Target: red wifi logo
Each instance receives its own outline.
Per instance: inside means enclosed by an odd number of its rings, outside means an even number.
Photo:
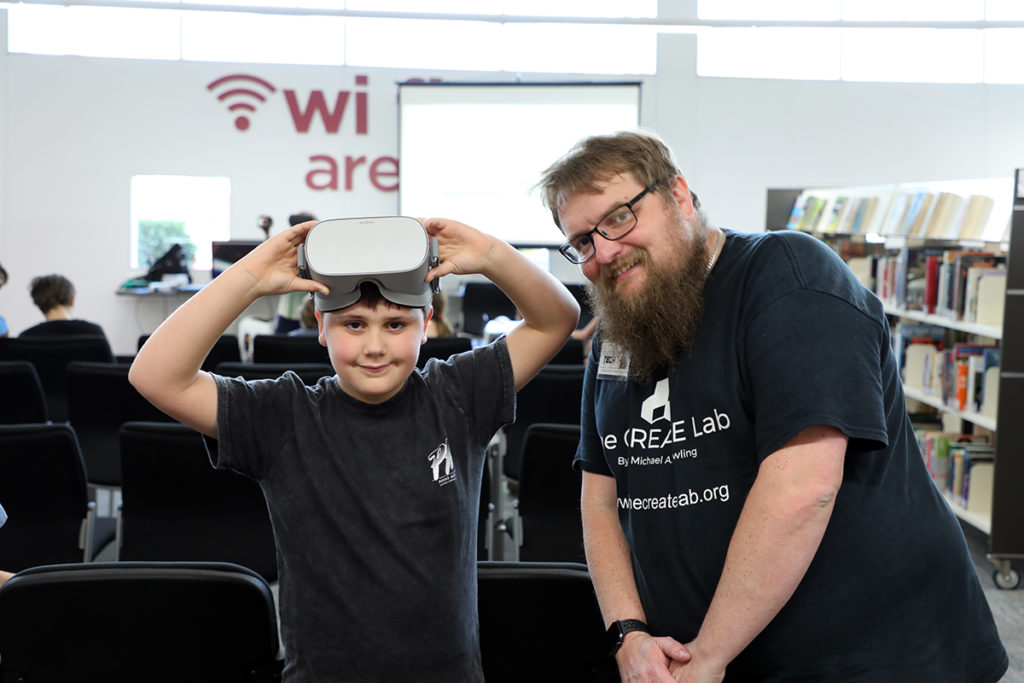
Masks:
[[[248,74],[231,74],[217,79],[208,84],[207,89],[212,92],[221,91],[216,95],[218,100],[228,104],[228,110],[232,112],[255,112],[258,103],[262,105],[266,100],[268,95],[276,92],[276,88],[265,80]],[[242,132],[250,127],[250,119],[244,113],[240,113],[235,119],[235,127]]]

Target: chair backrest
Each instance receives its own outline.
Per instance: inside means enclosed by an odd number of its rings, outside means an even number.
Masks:
[[[81,562],[90,559],[92,522],[84,466],[74,431],[69,425],[62,423],[0,425],[0,498],[8,515],[7,523],[0,529],[0,568],[6,571],[17,571],[40,564]]]
[[[226,334],[220,336],[202,362],[201,369],[212,373],[221,362],[241,362],[241,352],[238,337],[232,334]],[[145,333],[137,339],[137,348],[140,350],[150,335]]]
[[[461,303],[461,321],[460,328],[461,332],[477,337],[483,336],[485,326],[488,321],[503,316],[510,318],[515,317],[516,307],[500,288],[489,282],[467,282],[462,285],[460,293]]]
[[[121,481],[119,432],[122,424],[129,421],[159,421],[170,422],[174,420],[147,401],[130,383],[128,377],[130,366],[125,364],[72,361],[67,367],[68,405],[68,417],[77,434],[86,466],[87,477],[91,483],[107,486],[119,486]]]
[[[425,343],[421,346],[417,366],[422,369],[430,358],[437,358],[441,360],[446,360],[453,355],[471,350],[472,346],[471,339],[464,337],[433,337],[427,339]]]
[[[177,423],[128,422],[121,429],[122,459],[122,504],[119,517],[119,558],[123,560],[204,561],[229,562],[249,567],[271,582],[277,579],[275,541],[264,496],[257,482],[232,472],[213,468],[200,434],[188,427]]]
[[[528,428],[524,438],[522,451],[523,457],[518,489],[519,543],[519,559],[525,561],[586,562],[583,545],[580,503],[582,474],[571,467],[580,436],[580,425],[545,423],[535,423]]]
[[[553,681],[618,681],[614,662],[608,654],[604,636],[605,629],[587,567],[576,563],[492,562],[478,562],[478,601],[482,663],[486,680],[490,683],[548,680]]]
[[[585,365],[580,364],[562,365],[548,364],[517,394],[516,421],[504,428],[507,442],[502,469],[505,477],[518,482],[522,459],[522,442],[528,427],[536,422],[579,424],[583,381]]]
[[[582,340],[570,338],[563,345],[549,363],[555,365],[581,365],[584,361],[584,344]]]
[[[11,578],[0,592],[0,680],[33,683],[59,683],[69,681],[102,681],[112,683],[181,683],[233,683],[280,680],[281,665],[274,602],[270,588],[260,576],[240,566],[222,563],[150,563],[104,562],[31,568]]]
[[[246,380],[269,379],[276,379],[289,370],[294,371],[306,385],[315,385],[322,377],[335,375],[335,371],[330,364],[320,363],[257,363],[235,362],[222,362],[217,366],[215,373],[227,377],[241,377]]]
[[[325,363],[330,364],[330,358],[326,347],[320,344],[316,336],[262,335],[256,335],[253,339],[253,362],[260,363]]]
[[[113,363],[115,359],[105,337],[83,335],[81,336],[12,338],[0,339],[0,360],[22,360],[32,362],[38,372],[47,400],[47,407],[51,420],[62,422],[67,420],[67,366],[71,361],[80,360]]]
[[[42,423],[48,421],[48,413],[45,395],[39,376],[33,364],[28,361],[0,361],[0,424]]]

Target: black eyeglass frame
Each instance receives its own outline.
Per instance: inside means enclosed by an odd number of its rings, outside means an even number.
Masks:
[[[570,250],[579,253],[580,251],[572,243],[586,237],[591,237],[591,244],[593,244],[592,235],[596,232],[609,241],[615,241],[624,237],[634,230],[639,221],[633,208],[640,200],[659,185],[661,181],[654,181],[629,201],[615,207],[604,215],[590,231],[576,236],[562,244],[557,250],[571,263],[579,265],[589,261],[596,253],[596,248],[587,256],[579,261],[569,254]],[[610,216],[623,208],[628,209],[633,217],[633,226],[613,238],[600,229],[600,225]]]

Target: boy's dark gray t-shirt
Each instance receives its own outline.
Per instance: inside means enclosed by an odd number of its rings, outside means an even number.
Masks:
[[[514,382],[505,339],[443,361],[430,360],[423,371],[415,371],[398,394],[379,406],[363,403],[344,393],[331,376],[308,388],[291,372],[276,380],[245,381],[217,376],[219,443],[210,451],[213,464],[253,477],[261,483],[273,523],[278,551],[282,637],[285,650],[285,681],[359,680],[482,681],[476,597],[477,523],[485,447],[496,430],[514,419]]]

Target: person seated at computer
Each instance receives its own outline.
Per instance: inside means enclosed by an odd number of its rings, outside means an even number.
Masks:
[[[447,299],[441,292],[437,292],[432,295],[432,305],[434,313],[428,322],[426,332],[428,337],[450,337],[455,336],[453,329],[446,319],[445,311]]]
[[[72,317],[72,310],[75,304],[76,294],[74,286],[66,277],[57,274],[34,277],[30,284],[30,291],[33,301],[47,320],[21,332],[20,337],[44,337],[79,335],[100,336],[106,338],[104,331],[98,324]]]
[[[301,309],[299,315],[300,327],[287,332],[288,336],[310,336],[315,337],[319,335],[318,324],[315,315],[315,308],[314,299],[306,295],[306,302]]]
[[[0,315],[0,338],[4,338],[9,336],[9,328],[4,318]],[[8,279],[8,275],[5,269],[0,264],[0,288],[2,288],[6,283]]]
[[[274,320],[275,324],[274,334],[288,334],[297,329],[301,329],[301,322],[300,317],[302,309],[309,297],[305,292],[291,292],[278,296],[278,303]],[[318,220],[315,215],[307,211],[301,211],[289,216],[289,226],[293,227],[298,224],[312,220]]]

